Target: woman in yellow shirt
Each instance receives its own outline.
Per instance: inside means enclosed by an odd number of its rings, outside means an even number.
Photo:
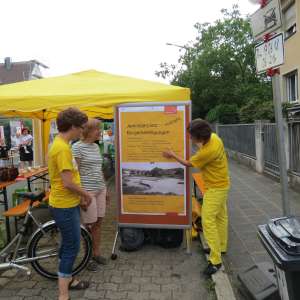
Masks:
[[[195,167],[200,169],[206,189],[203,200],[202,213],[202,223],[204,235],[210,249],[208,265],[204,271],[204,274],[211,275],[218,271],[222,264],[221,253],[225,253],[227,249],[228,229],[227,200],[230,183],[228,171],[228,163],[222,140],[212,131],[209,125],[206,121],[200,119],[196,119],[192,121],[187,129],[190,135],[192,140],[199,148],[196,154],[188,161],[183,159],[171,150],[166,151],[162,154],[167,158],[173,158],[186,167]]]
[[[80,179],[75,160],[72,155],[72,151],[69,142],[79,138],[88,119],[86,114],[75,108],[68,108],[57,115],[57,126],[59,133],[55,138],[48,154],[48,165],[51,188],[49,199],[50,210],[55,221],[61,233],[62,240],[59,252],[59,268],[58,272],[59,296],[59,300],[69,300],[69,289],[86,289],[90,284],[86,281],[80,281],[76,279],[72,279],[72,273],[73,265],[80,248],[80,205],[84,210],[88,207],[93,197],[86,191],[80,187]]]

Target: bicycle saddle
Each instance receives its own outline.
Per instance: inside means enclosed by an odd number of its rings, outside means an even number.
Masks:
[[[36,192],[19,192],[16,194],[22,198],[29,199],[33,201],[41,201],[45,196],[45,192],[43,191],[40,191]]]

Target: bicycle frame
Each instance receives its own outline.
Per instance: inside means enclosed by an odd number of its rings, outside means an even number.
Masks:
[[[30,269],[20,265],[29,263],[33,261],[38,260],[44,259],[55,256],[58,254],[44,255],[28,258],[26,254],[18,258],[18,253],[25,249],[27,253],[28,246],[36,234],[41,230],[43,234],[47,234],[44,230],[45,227],[52,223],[56,223],[53,220],[43,224],[39,223],[37,219],[33,216],[31,211],[32,207],[32,203],[31,203],[25,216],[25,218],[21,228],[16,235],[11,241],[10,243],[6,245],[4,249],[1,250],[0,255],[0,259],[6,259],[12,253],[12,258],[8,262],[0,263],[0,270],[14,268],[26,271],[29,276],[30,274]],[[37,229],[31,236],[27,243],[26,248],[21,248],[20,250],[20,245],[24,237],[25,232],[29,225],[29,221],[31,218],[36,225],[37,225]],[[13,247],[14,244],[16,244],[14,250],[10,251]]]

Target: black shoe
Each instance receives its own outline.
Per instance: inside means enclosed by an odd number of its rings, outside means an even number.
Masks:
[[[102,265],[107,265],[107,259],[102,256],[95,256],[92,258],[97,264]]]
[[[96,262],[92,261],[90,261],[87,267],[87,270],[91,272],[97,272],[99,269],[98,264]]]
[[[210,253],[210,248],[207,248],[203,249],[203,251],[204,253],[209,255]],[[226,252],[225,251],[220,253],[223,255],[226,255]]]
[[[203,272],[204,275],[210,276],[214,274],[220,269],[222,265],[221,263],[219,264],[214,265],[210,262],[209,262],[207,267],[206,268]]]

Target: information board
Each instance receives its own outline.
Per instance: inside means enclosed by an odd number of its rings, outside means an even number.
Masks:
[[[187,126],[190,121],[190,102],[170,103],[129,105],[116,107],[117,159],[117,171],[118,207],[118,221],[120,226],[129,224],[139,226],[178,228],[190,227],[191,221],[189,170],[174,160],[164,158],[162,154],[166,149],[171,149],[184,159],[189,159],[190,146],[186,131]]]

